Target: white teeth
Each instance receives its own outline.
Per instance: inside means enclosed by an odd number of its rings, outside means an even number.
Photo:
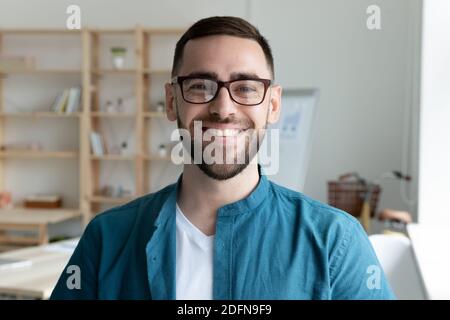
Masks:
[[[223,129],[225,130],[211,128],[207,130],[211,135],[212,136],[219,136],[224,137],[237,136],[240,132],[240,130],[238,129]]]

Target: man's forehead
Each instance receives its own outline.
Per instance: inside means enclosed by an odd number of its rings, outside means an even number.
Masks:
[[[209,71],[203,70],[205,71],[196,71],[188,72],[187,74],[183,74],[183,76],[197,77],[201,78],[205,78],[217,80],[225,80],[246,79],[254,79],[263,78],[256,72],[251,72],[253,71],[247,72],[243,71],[237,72],[232,72],[228,74],[227,79],[220,79],[224,76],[213,71]]]
[[[184,49],[180,71],[179,75],[184,76],[194,74],[204,73],[212,78],[226,80],[238,78],[239,76],[257,78],[269,78],[271,73],[261,46],[254,40],[232,36],[222,35],[210,36],[189,40]]]

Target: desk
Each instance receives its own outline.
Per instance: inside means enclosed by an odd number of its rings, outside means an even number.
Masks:
[[[49,298],[54,287],[70,258],[78,239],[62,241],[47,245],[27,248],[1,253],[0,258],[4,259],[8,258],[13,259],[30,260],[33,265],[0,270],[0,294],[24,298],[45,299]]]
[[[13,209],[0,209],[0,245],[7,244],[38,245],[47,244],[49,239],[48,239],[47,225],[61,222],[81,216],[79,210],[65,209],[37,209],[15,208]],[[7,235],[6,231],[18,231],[16,230],[27,231],[37,231],[37,237]]]
[[[411,223],[407,228],[418,267],[421,273],[425,288],[428,298],[433,300],[450,299],[450,251],[449,247],[450,243],[450,225],[426,225]]]

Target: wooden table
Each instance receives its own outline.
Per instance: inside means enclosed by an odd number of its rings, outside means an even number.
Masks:
[[[48,243],[48,225],[65,221],[80,216],[80,211],[72,209],[39,209],[16,208],[12,209],[0,209],[0,245],[6,245],[10,244],[21,245],[40,245]],[[11,231],[31,231],[37,234],[35,236],[12,235],[7,233]]]
[[[40,246],[20,249],[3,253],[0,254],[0,259],[11,259],[28,260],[32,262],[30,266],[13,267],[5,270],[0,270],[0,295],[7,296],[11,296],[15,298],[38,299],[48,299],[59,278],[70,258],[79,239],[77,238]]]

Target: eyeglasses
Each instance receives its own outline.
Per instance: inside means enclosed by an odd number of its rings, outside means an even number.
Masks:
[[[254,106],[263,102],[267,91],[271,84],[271,80],[267,79],[238,79],[224,82],[206,78],[193,77],[187,76],[180,76],[172,78],[172,84],[179,84],[182,94],[183,99],[188,103],[199,104],[209,103],[217,97],[218,93],[222,87],[225,87],[228,91],[230,98],[235,102],[241,105],[248,106]]]

